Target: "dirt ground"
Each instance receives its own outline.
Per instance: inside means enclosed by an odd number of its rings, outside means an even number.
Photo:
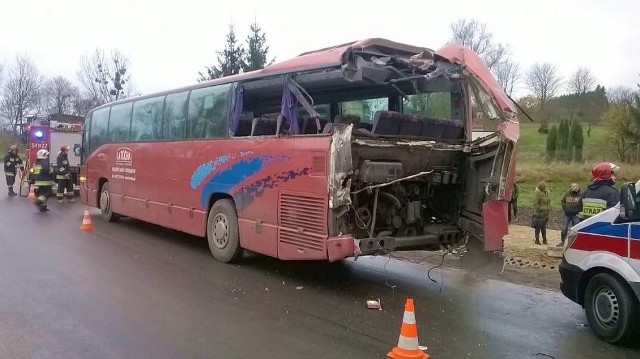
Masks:
[[[557,291],[559,291],[560,279],[558,268],[561,258],[549,256],[548,252],[557,255],[561,255],[563,250],[555,247],[560,238],[560,230],[547,229],[549,245],[535,245],[533,230],[530,226],[516,225],[511,225],[509,229],[510,233],[504,239],[505,249],[501,257],[497,255],[488,261],[484,258],[480,259],[469,259],[464,254],[462,258],[451,255],[447,255],[442,263],[443,268],[463,269],[473,276],[480,278],[486,278],[506,281],[518,284]],[[411,251],[397,254],[398,258],[421,264],[429,268],[439,265],[442,260],[442,252]]]

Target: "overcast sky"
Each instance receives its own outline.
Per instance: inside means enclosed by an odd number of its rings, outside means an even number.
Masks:
[[[450,38],[450,23],[460,18],[474,18],[486,23],[497,41],[508,44],[516,61],[525,69],[538,60],[554,63],[562,75],[567,76],[581,65],[592,69],[600,84],[607,86],[634,86],[640,79],[640,1],[630,0],[601,1],[591,0],[538,0],[525,2],[492,0],[458,1],[409,0],[401,1],[298,1],[289,3],[271,0],[212,1],[190,0],[171,1],[129,0],[96,1],[92,0],[37,0],[23,1],[3,0],[0,4],[0,62],[11,67],[17,54],[28,54],[46,76],[63,75],[77,82],[76,73],[81,55],[98,47],[105,49],[118,48],[130,59],[132,80],[142,94],[195,83],[198,71],[215,63],[216,51],[223,48],[229,23],[235,23],[237,34],[243,41],[254,18],[266,32],[272,55],[281,61],[305,51],[369,37],[381,37],[396,41],[437,49]],[[522,83],[519,95],[526,91]]]

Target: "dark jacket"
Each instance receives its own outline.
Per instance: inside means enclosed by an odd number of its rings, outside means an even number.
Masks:
[[[619,194],[613,186],[613,183],[609,181],[594,181],[583,193],[579,203],[580,213],[580,217],[584,218],[588,218],[616,205],[619,201]]]
[[[59,179],[64,179],[69,178],[70,168],[68,160],[68,154],[60,151],[57,157],[57,174],[56,178]]]
[[[33,168],[34,179],[35,181],[35,186],[53,186],[55,178],[53,168],[51,167],[48,159],[38,159],[35,164]]]
[[[535,213],[538,217],[543,219],[548,220],[551,210],[551,198],[550,191],[545,189],[546,190],[541,190],[538,188],[535,189],[534,206]]]
[[[561,205],[563,210],[565,214],[569,216],[573,216],[577,215],[580,211],[580,200],[583,193],[579,190],[578,192],[574,192],[570,189],[563,197],[561,201]]]
[[[4,171],[7,175],[8,174],[10,173],[15,175],[17,171],[17,167],[19,167],[23,170],[23,163],[19,156],[16,154],[11,153],[13,152],[9,152],[5,155],[4,160]]]

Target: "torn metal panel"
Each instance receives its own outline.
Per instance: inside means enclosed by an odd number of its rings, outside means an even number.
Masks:
[[[329,194],[329,208],[334,209],[351,204],[350,190],[351,186],[351,178],[353,174],[353,170],[351,146],[351,136],[354,125],[350,124],[346,126],[334,126],[333,131],[330,151]]]

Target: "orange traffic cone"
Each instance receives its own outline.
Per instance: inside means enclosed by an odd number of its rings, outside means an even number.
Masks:
[[[91,221],[91,217],[88,208],[86,208],[84,213],[83,218],[82,224],[79,228],[79,229],[84,230],[91,230],[95,229]]]
[[[397,347],[396,345],[387,355],[387,358],[394,359],[428,359],[431,357],[421,350],[419,348],[416,323],[414,311],[414,306],[413,299],[407,299],[405,306],[405,310]]]
[[[30,199],[34,199],[36,198],[34,188],[35,190],[35,186],[29,185],[30,190],[29,194],[27,198]]]

